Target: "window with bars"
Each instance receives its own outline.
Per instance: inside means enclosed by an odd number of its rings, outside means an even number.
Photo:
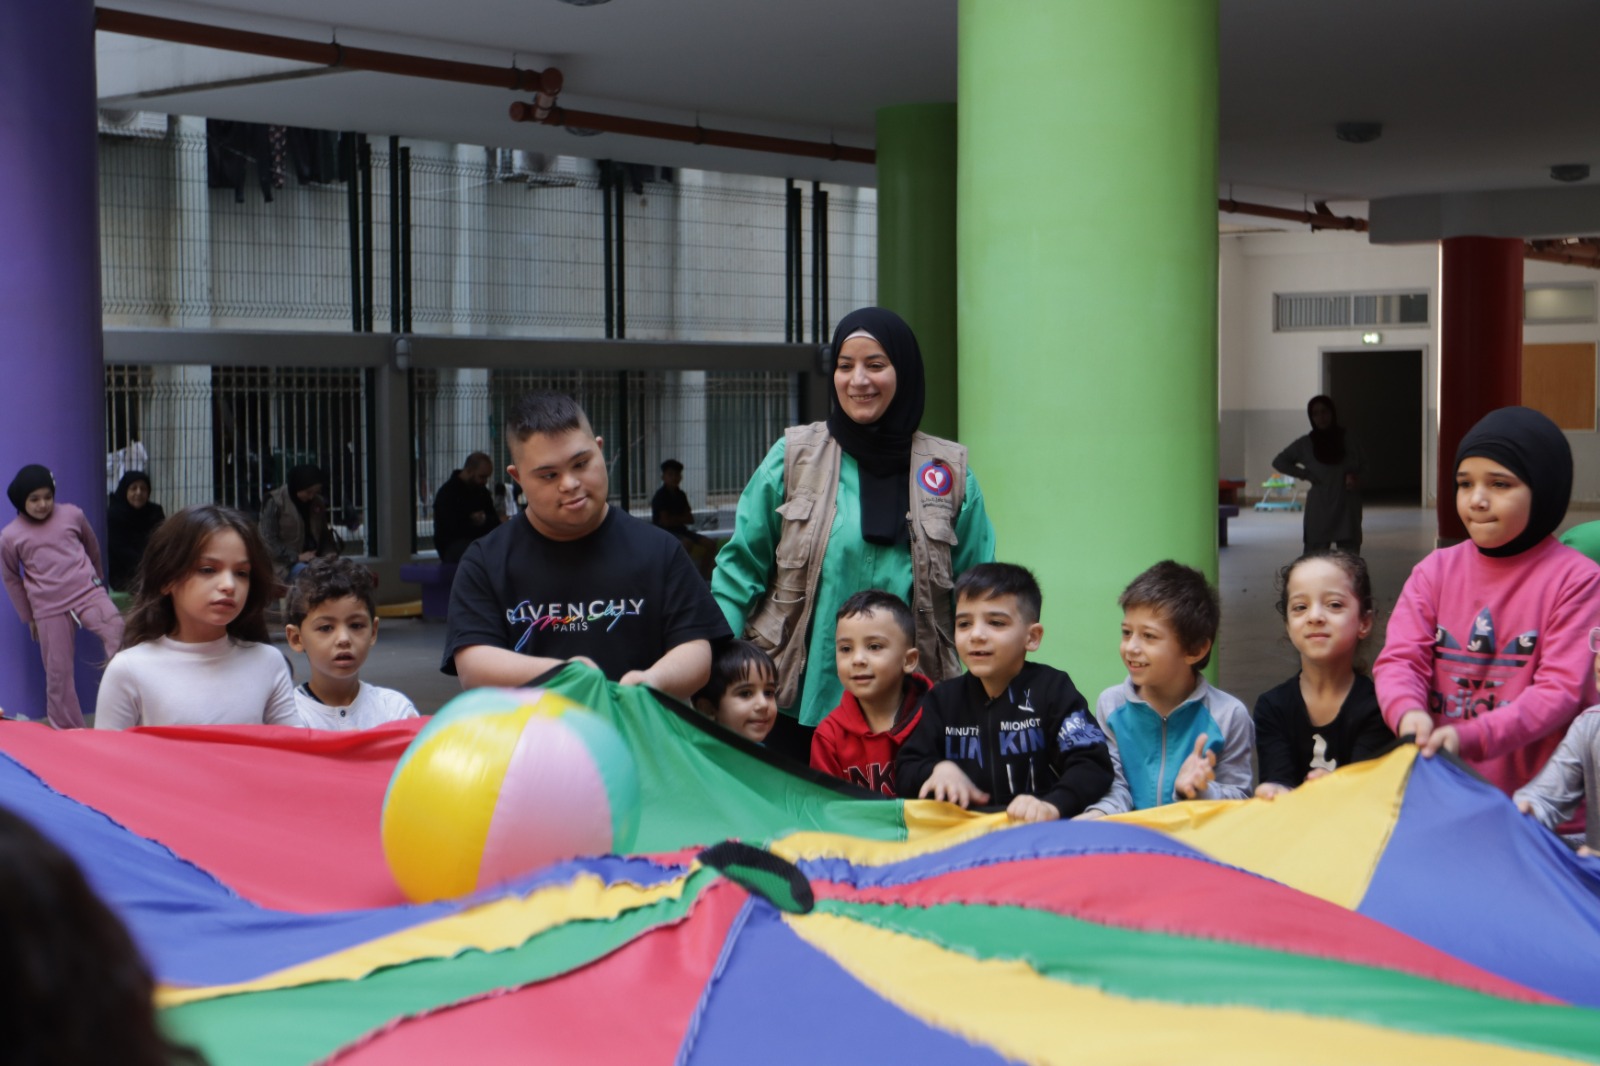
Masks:
[[[430,548],[433,529],[432,503],[439,486],[476,450],[491,456],[497,493],[502,487],[509,511],[514,511],[517,488],[502,473],[512,460],[503,435],[513,405],[526,393],[544,388],[574,395],[602,439],[611,480],[610,501],[623,504],[623,456],[627,456],[627,506],[642,515],[660,482],[660,462],[671,457],[685,464],[683,487],[695,507],[715,523],[735,505],[751,474],[776,439],[798,419],[798,375],[763,371],[521,371],[418,368],[411,375],[414,480],[415,550]]]
[[[216,502],[253,514],[259,513],[266,491],[285,482],[289,468],[303,464],[318,465],[328,477],[323,490],[336,526],[349,551],[364,551],[369,503],[368,464],[371,428],[367,410],[370,371],[354,368],[256,368],[185,366],[112,366],[106,368],[107,433],[106,438],[108,493],[127,469],[143,469],[151,476],[152,498],[170,512],[189,505]]]

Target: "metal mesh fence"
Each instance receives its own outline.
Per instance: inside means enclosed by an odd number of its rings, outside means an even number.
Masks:
[[[583,406],[597,434],[604,439],[613,503],[621,504],[625,467],[629,510],[644,515],[659,481],[661,461],[672,457],[685,464],[683,487],[705,528],[727,528],[740,492],[769,447],[798,416],[798,381],[796,375],[770,372],[673,371],[669,372],[541,372],[419,369],[412,372],[411,418],[414,435],[416,550],[431,546],[433,496],[472,451],[483,451],[493,459],[496,498],[505,497],[508,511],[515,512],[517,487],[503,474],[512,457],[503,437],[510,409],[528,391],[547,389],[569,393]]]
[[[191,504],[218,502],[257,515],[267,491],[284,483],[289,470],[298,464],[318,465],[326,474],[324,493],[336,529],[345,540],[347,551],[364,551],[369,500],[368,458],[372,439],[367,403],[370,371],[334,368],[264,368],[108,365],[106,372],[108,494],[127,469],[144,469],[150,476],[153,498],[170,512]]]
[[[295,166],[274,155],[237,187],[212,188],[205,123],[179,118],[163,139],[102,138],[100,161],[104,311],[108,325],[315,329],[353,321],[352,241],[360,248],[362,228],[352,229],[346,170],[323,168],[309,184],[301,184]],[[563,156],[549,161],[520,152],[408,141],[412,329],[416,332],[594,338],[605,335],[605,212],[596,164]],[[636,339],[783,340],[786,332],[785,183],[778,179],[629,166],[622,177],[622,298],[626,335]],[[828,184],[826,306],[834,319],[875,294],[876,191]],[[391,281],[406,271],[391,258],[391,217],[402,208],[391,195],[389,143],[374,139],[371,143],[370,285],[375,329],[391,323]],[[805,340],[812,335],[812,194],[804,188],[800,249]]]
[[[268,203],[259,184],[247,184],[238,203],[233,189],[208,187],[205,127],[185,119],[164,139],[147,140],[100,139],[100,199],[103,309],[108,324],[151,326],[225,326],[275,328],[321,328],[350,321],[350,263],[345,187],[340,183],[298,185],[291,175]]]

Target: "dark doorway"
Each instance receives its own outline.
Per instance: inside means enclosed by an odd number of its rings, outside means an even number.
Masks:
[[[1336,404],[1341,424],[1348,428],[1363,449],[1364,465],[1361,481],[1362,497],[1369,502],[1422,504],[1423,496],[1423,352],[1417,349],[1399,350],[1360,350],[1323,352],[1324,389]]]

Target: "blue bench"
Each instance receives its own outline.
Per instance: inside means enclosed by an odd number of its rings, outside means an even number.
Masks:
[[[458,565],[453,563],[419,562],[402,565],[400,575],[402,580],[419,584],[422,591],[422,614],[425,619],[444,620],[447,615],[453,581]]]
[[[1230,518],[1239,516],[1240,510],[1238,506],[1229,504],[1219,504],[1219,537],[1218,542],[1220,547],[1227,547],[1229,543],[1228,536],[1228,522]]]

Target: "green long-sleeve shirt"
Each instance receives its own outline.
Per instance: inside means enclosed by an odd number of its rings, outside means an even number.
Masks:
[[[805,725],[814,726],[838,705],[842,692],[834,661],[835,615],[845,600],[856,592],[874,588],[891,592],[910,602],[913,577],[909,544],[884,546],[862,540],[858,466],[853,456],[842,454],[835,514],[821,571],[807,641],[807,660],[795,707],[782,709]],[[735,634],[743,634],[744,624],[769,587],[783,519],[775,511],[783,502],[785,439],[779,438],[752,476],[740,498],[733,535],[718,554],[711,590]],[[957,575],[975,565],[994,560],[995,537],[975,475],[968,469],[964,502],[954,524],[958,543],[952,552],[952,571]]]

